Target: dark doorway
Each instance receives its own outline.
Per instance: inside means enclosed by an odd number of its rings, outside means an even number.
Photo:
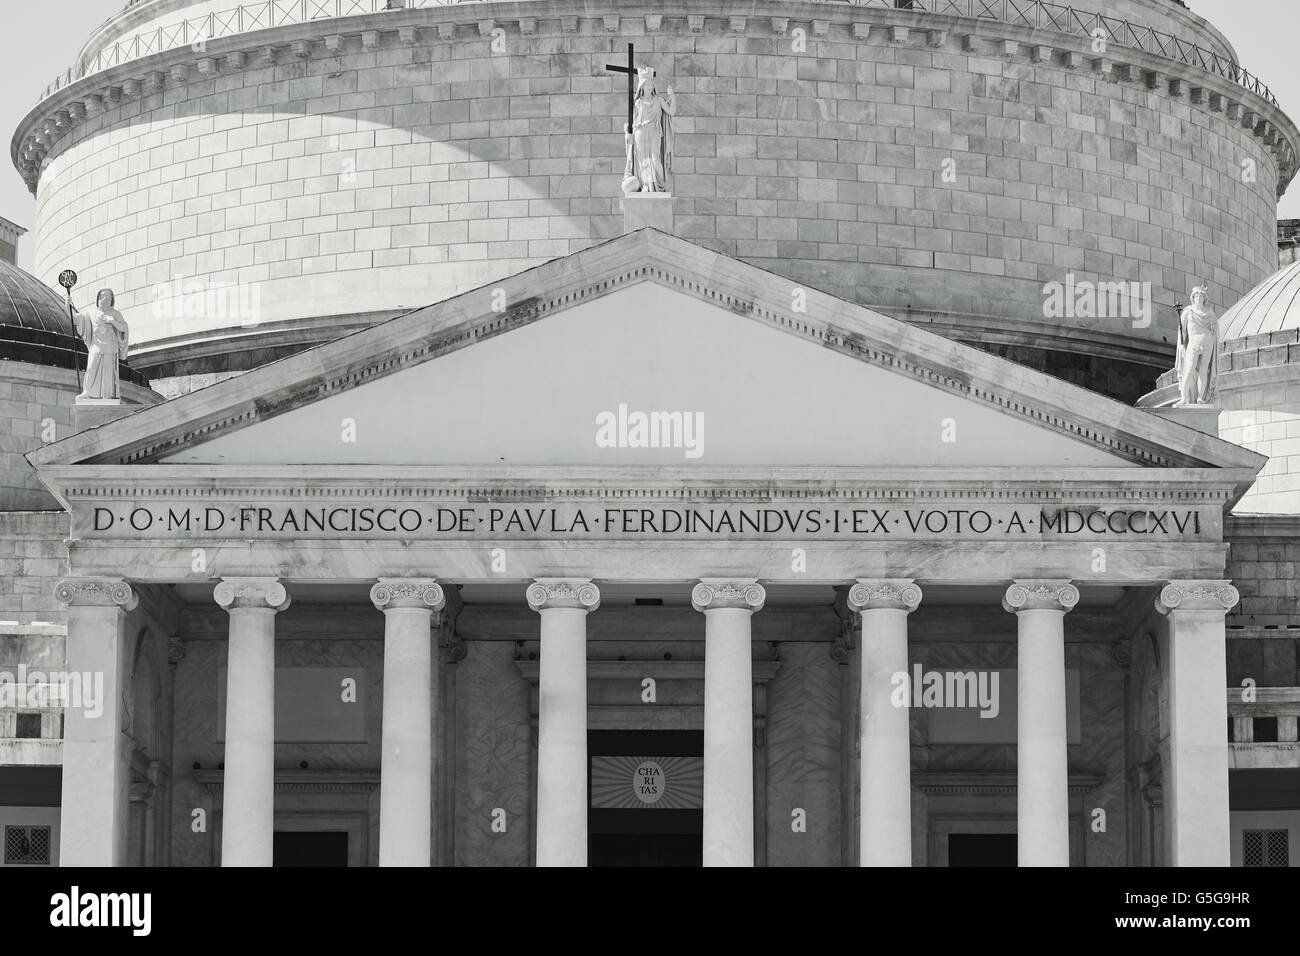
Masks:
[[[702,865],[702,847],[701,836],[693,834],[628,835],[624,834],[593,834],[590,841],[589,866],[616,867],[697,867]]]
[[[346,867],[348,863],[348,833],[335,831],[315,832],[275,831],[273,835],[273,867]]]
[[[671,769],[674,757],[703,759],[703,733],[699,731],[594,731],[589,733],[589,790],[593,800],[588,812],[589,836],[588,865],[594,867],[697,867],[702,865],[703,808],[643,806],[635,808],[602,806],[599,794],[592,791],[591,780],[592,766],[596,758],[658,758],[658,762]]]
[[[1017,836],[1013,834],[954,834],[948,836],[948,866],[953,867],[1017,867]]]

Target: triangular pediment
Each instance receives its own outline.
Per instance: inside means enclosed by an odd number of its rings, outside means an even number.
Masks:
[[[664,234],[645,229],[436,304],[41,449],[29,456],[34,464],[350,465],[710,467],[1225,468],[1254,472],[1263,460],[1244,450],[1020,366]]]
[[[226,464],[629,465],[777,466],[1060,465],[1102,466],[1127,464],[1110,452],[877,366],[868,365],[649,280],[571,306],[547,318],[165,456],[162,462]]]

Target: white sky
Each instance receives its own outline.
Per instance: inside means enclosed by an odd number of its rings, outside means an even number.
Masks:
[[[0,132],[6,148],[19,121],[36,105],[37,97],[53,78],[69,66],[84,39],[99,25],[125,6],[125,0],[45,0],[39,4],[21,0],[5,0],[0,5]],[[1272,89],[1282,107],[1300,124],[1300,71],[1294,67],[1296,27],[1300,27],[1300,4],[1295,0],[1190,0],[1188,7],[1217,26],[1235,46],[1243,67],[1261,78]],[[35,202],[10,161],[7,148],[0,162],[0,215],[30,230],[34,224]],[[1300,176],[1280,203],[1279,218],[1300,218]],[[30,235],[20,241],[19,266],[31,269],[34,244]],[[1074,0],[1079,9],[1094,9],[1105,0]]]

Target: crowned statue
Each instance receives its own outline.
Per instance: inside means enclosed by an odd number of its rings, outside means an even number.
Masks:
[[[1208,287],[1198,286],[1191,291],[1191,304],[1181,314],[1175,367],[1181,396],[1176,406],[1203,405],[1213,404],[1217,391],[1218,354],[1219,348],[1218,319],[1214,309],[1208,305]]]
[[[631,131],[625,125],[625,138],[627,158],[622,188],[625,194],[646,193],[662,193],[668,191],[668,178],[671,173],[673,149],[672,118],[676,111],[676,98],[671,85],[661,94],[658,88],[655,69],[648,67],[638,68]]]
[[[119,374],[118,363],[126,357],[128,342],[128,326],[121,313],[114,308],[115,298],[112,289],[102,289],[97,294],[96,307],[87,314],[74,313],[75,328],[88,346],[87,366],[82,391],[76,400],[120,400]],[[67,299],[71,307],[70,291]]]

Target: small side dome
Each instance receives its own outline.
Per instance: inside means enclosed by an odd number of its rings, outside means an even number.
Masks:
[[[33,276],[6,261],[0,260],[0,359],[56,368],[85,368],[87,349],[74,327],[65,301],[56,293]],[[120,363],[121,380],[146,387],[149,383],[141,374]]]
[[[1264,335],[1300,329],[1300,260],[1285,267],[1257,286],[1220,317],[1220,341],[1225,344],[1251,336]]]
[[[83,360],[87,349],[73,327],[66,304],[49,288],[34,277],[8,262],[0,261],[0,358],[40,365],[71,368],[74,351],[79,351]]]
[[[1236,504],[1235,513],[1300,515],[1300,262],[1289,264],[1263,281],[1221,316],[1219,370],[1220,437],[1270,457],[1251,490]]]

